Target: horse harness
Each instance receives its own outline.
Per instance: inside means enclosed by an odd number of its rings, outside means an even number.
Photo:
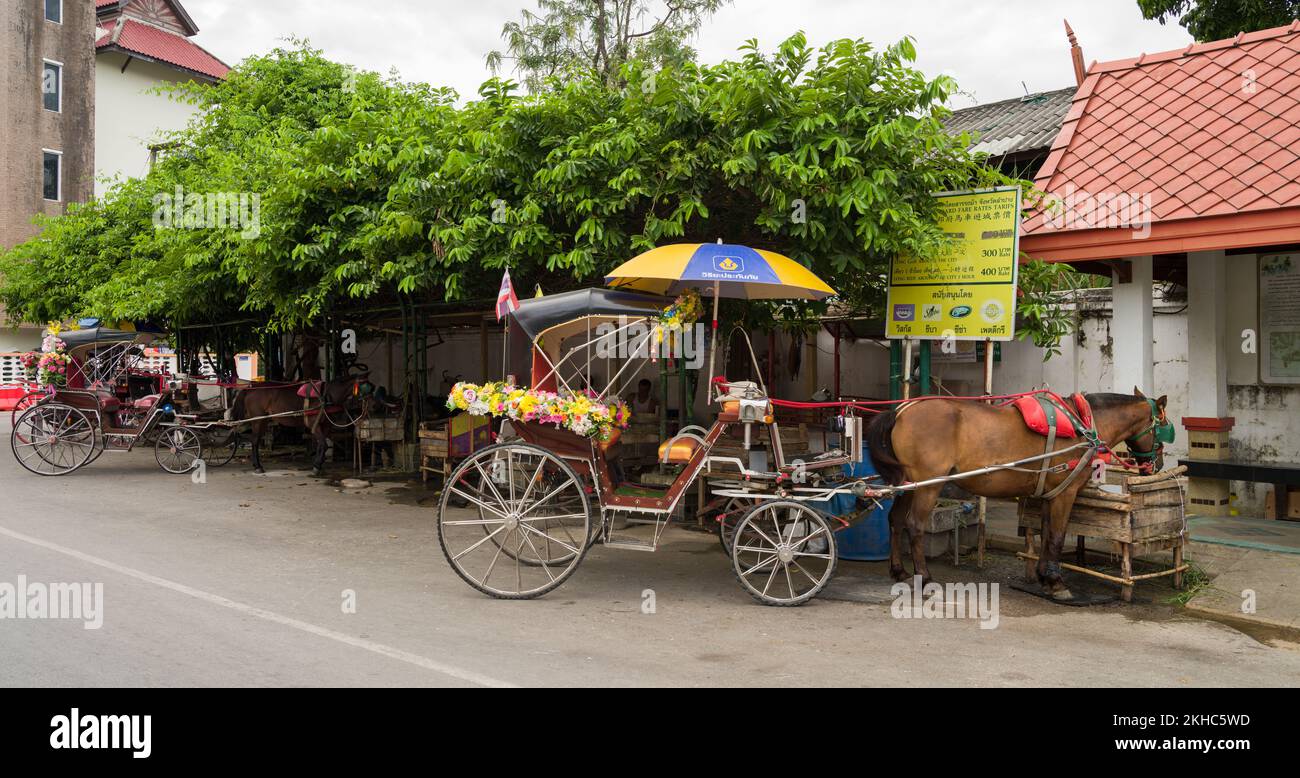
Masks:
[[[1077,460],[1066,479],[1049,491],[1045,491],[1047,476],[1052,473],[1061,472],[1070,468],[1070,464],[1050,465],[1051,457],[1045,456],[1038,470],[1038,479],[1033,497],[1049,500],[1053,499],[1075,481],[1098,453],[1107,450],[1105,443],[1100,440],[1094,425],[1085,423],[1079,414],[1074,411],[1055,394],[1045,392],[1034,395],[1035,399],[1044,411],[1048,426],[1044,455],[1053,453],[1057,435],[1057,410],[1063,413],[1087,444],[1086,452]]]
[[[1055,410],[1061,411],[1085,440],[1087,448],[1066,478],[1052,490],[1044,492],[1048,474],[1063,471],[1070,468],[1069,462],[1054,466],[1049,466],[1050,458],[1044,458],[1040,469],[1034,497],[1050,500],[1066,489],[1086,468],[1096,455],[1110,451],[1109,447],[1098,436],[1095,425],[1084,423],[1081,417],[1057,396],[1049,393],[1042,393],[1034,397],[1044,410],[1049,428],[1045,446],[1045,454],[1052,453],[1057,434],[1057,417]],[[1151,411],[1151,423],[1141,431],[1125,440],[1131,459],[1144,469],[1152,469],[1156,460],[1162,452],[1166,443],[1173,443],[1176,431],[1154,399],[1146,398]],[[1153,448],[1146,452],[1137,451],[1134,444],[1148,433],[1154,433]]]

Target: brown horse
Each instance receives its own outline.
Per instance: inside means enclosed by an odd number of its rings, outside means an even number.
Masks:
[[[324,383],[314,382],[310,385],[318,388],[308,392],[310,398],[305,398],[298,393],[305,384],[291,384],[275,386],[253,386],[239,391],[233,403],[230,417],[231,421],[250,420],[252,444],[252,463],[255,473],[265,473],[260,457],[260,446],[266,428],[270,425],[310,430],[313,440],[313,477],[322,475],[328,435],[331,428],[350,420],[355,415],[349,411],[359,398],[358,384],[365,379],[365,375],[354,375]]]
[[[869,425],[866,437],[871,457],[879,473],[889,484],[914,483],[1014,462],[1047,453],[1046,438],[1030,430],[1016,408],[966,400],[931,399],[879,414]],[[1049,466],[1060,466],[1058,471],[1047,474],[1044,488],[1042,548],[1036,570],[1039,582],[1054,599],[1068,600],[1073,597],[1063,581],[1059,562],[1070,513],[1080,487],[1088,482],[1092,469],[1087,461],[1076,471],[1072,464],[1090,456],[1086,448],[1064,452],[1049,459]],[[1101,393],[1085,395],[1092,407],[1094,430],[1106,449],[1125,441],[1130,451],[1154,461],[1158,470],[1161,447],[1156,440],[1156,429],[1168,424],[1165,415],[1166,396],[1150,403],[1137,388],[1134,395]],[[900,494],[891,511],[891,575],[899,582],[907,579],[900,555],[904,529],[909,533],[915,572],[928,582],[928,568],[923,550],[924,529],[944,484],[938,483]],[[979,496],[1001,498],[1034,496],[1039,487],[1041,462],[1029,462],[1016,469],[996,470],[954,481],[959,487]],[[1056,439],[1052,451],[1062,451],[1082,439]]]

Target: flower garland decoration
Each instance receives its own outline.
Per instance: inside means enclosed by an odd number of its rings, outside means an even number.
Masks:
[[[703,314],[704,309],[701,297],[698,291],[694,289],[687,289],[669,306],[662,311],[659,316],[659,324],[662,329],[680,331],[692,326],[699,321]]]
[[[626,429],[631,422],[631,409],[620,401],[608,404],[602,402],[593,394],[581,392],[560,394],[517,387],[503,382],[491,382],[480,385],[460,381],[453,387],[447,401],[447,409],[464,411],[476,416],[490,415],[520,421],[551,424],[584,437],[607,441],[613,437],[615,430]]]
[[[652,354],[657,356],[660,351],[660,345],[670,336],[675,337],[696,324],[703,315],[704,308],[700,293],[694,289],[687,289],[669,306],[660,312],[652,338]]]

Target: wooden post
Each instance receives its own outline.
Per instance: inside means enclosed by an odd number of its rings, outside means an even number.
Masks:
[[[841,396],[841,329],[842,325],[840,322],[836,322],[833,329],[834,343],[834,367],[833,390],[834,399],[838,402]]]
[[[1121,568],[1121,578],[1127,580],[1131,580],[1133,571],[1132,566],[1132,543],[1122,543]],[[1121,600],[1124,602],[1132,602],[1133,586],[1130,582],[1121,586]]]
[[[902,373],[902,399],[905,401],[910,399],[911,393],[911,374],[912,342],[911,337],[904,339]]]
[[[977,567],[982,568],[985,562],[987,531],[987,498],[980,497],[978,503],[977,556]],[[991,339],[986,339],[985,343],[984,366],[984,396],[989,396],[993,394],[993,365],[994,347]],[[1027,550],[1032,551],[1032,547]]]
[[[482,372],[481,382],[485,382],[489,381],[488,348],[489,350],[488,325],[488,320],[486,316],[482,316],[480,323],[480,361]]]

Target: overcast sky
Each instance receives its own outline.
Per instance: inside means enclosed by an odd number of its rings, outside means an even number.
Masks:
[[[948,73],[982,103],[1003,99],[1074,84],[1062,19],[1068,17],[1084,50],[1085,64],[1180,48],[1192,40],[1180,26],[1143,20],[1134,0],[1084,0],[1080,2],[1033,0],[736,0],[705,25],[694,44],[707,63],[731,57],[743,41],[753,36],[769,51],[790,34],[802,29],[816,45],[839,37],[860,37],[883,44],[910,34],[917,39],[920,67],[928,74]],[[525,0],[213,0],[181,0],[201,30],[196,40],[231,65],[248,55],[266,51],[286,36],[304,37],[334,59],[385,73],[394,67],[404,80],[451,86],[464,97],[473,97],[487,75],[484,54],[500,45],[501,25],[534,4]],[[964,97],[954,107],[973,104]]]

